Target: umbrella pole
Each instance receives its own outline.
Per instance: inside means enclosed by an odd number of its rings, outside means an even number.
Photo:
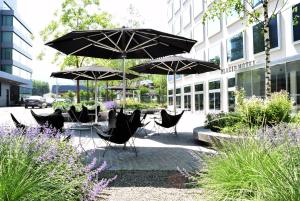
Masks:
[[[175,116],[176,114],[176,82],[175,77],[176,79],[176,74],[174,71],[173,76],[173,80],[174,86],[173,97],[174,111]]]
[[[97,78],[95,81],[95,123],[99,122],[98,121],[97,108],[97,98],[98,94],[97,85]]]
[[[126,95],[125,86],[126,82],[125,84],[126,79],[125,68],[125,56],[122,57],[123,61],[122,64],[123,62],[123,101],[122,106],[125,110]]]

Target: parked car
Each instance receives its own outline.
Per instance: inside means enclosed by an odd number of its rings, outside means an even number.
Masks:
[[[31,107],[34,108],[35,106],[40,108],[47,107],[46,99],[40,96],[31,96],[26,99],[25,100],[25,108]]]

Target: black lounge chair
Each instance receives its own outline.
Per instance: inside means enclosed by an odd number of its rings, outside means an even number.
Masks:
[[[171,115],[167,113],[167,111],[163,109],[162,111],[161,109],[161,123],[160,123],[156,121],[154,122],[158,125],[164,128],[170,128],[174,127],[174,132],[177,136],[177,133],[176,126],[179,121],[181,118],[184,112],[184,110],[179,114],[175,115]]]
[[[88,114],[89,114],[89,112],[87,108],[88,107],[82,106],[82,110],[79,112],[76,111],[75,106],[71,106],[69,110],[68,109],[68,113],[70,117],[73,122],[86,123],[90,122],[91,120]]]
[[[137,157],[137,151],[135,147],[133,136],[140,125],[140,116],[141,112],[138,110],[134,111],[132,115],[131,115],[129,119],[128,116],[124,114],[122,110],[118,113],[118,114],[116,118],[116,127],[114,128],[107,134],[103,131],[97,127],[94,127],[98,136],[106,142],[107,146],[107,147],[111,147],[111,143],[120,144],[124,144],[124,145],[128,142],[129,142],[134,151]],[[104,150],[103,156],[103,158],[105,154],[107,150],[107,149]],[[131,142],[128,140],[132,139]]]
[[[64,117],[62,115],[62,111],[60,109],[56,109],[55,112],[49,115],[45,116],[39,115],[35,113],[31,110],[31,113],[32,115],[39,125],[44,126],[51,128],[55,128],[57,130],[62,131],[62,129],[64,125]]]
[[[16,127],[17,128],[23,130],[25,132],[27,128],[28,127],[18,121],[12,113],[10,113],[12,119]]]

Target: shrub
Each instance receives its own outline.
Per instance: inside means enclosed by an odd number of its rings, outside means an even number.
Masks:
[[[247,138],[238,142],[228,142],[221,148],[220,153],[212,157],[207,157],[207,164],[206,173],[197,175],[194,178],[198,185],[204,188],[207,195],[207,200],[255,200],[278,201],[286,200],[293,201],[300,200],[300,150],[299,145],[300,141],[300,129],[291,127],[286,124],[281,124],[272,128],[268,128],[261,130],[256,138]]]
[[[108,185],[111,179],[105,179],[97,180],[98,175],[105,167],[105,162],[97,169],[95,158],[91,163],[86,166],[83,164],[79,154],[71,144],[61,140],[61,136],[58,132],[53,138],[54,131],[43,127],[44,133],[40,133],[40,128],[29,128],[25,134],[20,130],[11,130],[8,132],[1,130],[0,135],[0,200],[10,200],[15,201],[20,200],[24,201],[39,200],[53,200],[57,201],[72,200],[95,200],[97,195]]]
[[[221,112],[223,113],[210,113],[206,116],[205,127],[210,129],[213,131],[218,132],[224,128],[227,127],[231,127],[240,122],[240,115],[237,113],[225,113]]]
[[[282,91],[280,92],[272,93],[270,98],[266,101],[266,121],[268,125],[272,125],[277,124],[281,122],[289,122],[291,119],[290,113],[292,109],[292,104],[291,100],[290,100],[287,92],[286,91]]]

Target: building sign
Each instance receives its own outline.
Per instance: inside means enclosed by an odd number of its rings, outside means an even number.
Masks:
[[[234,65],[228,67],[223,69],[221,69],[221,73],[223,74],[231,72],[234,72],[238,70],[250,67],[255,65],[255,60],[251,60],[253,61],[249,61]]]

